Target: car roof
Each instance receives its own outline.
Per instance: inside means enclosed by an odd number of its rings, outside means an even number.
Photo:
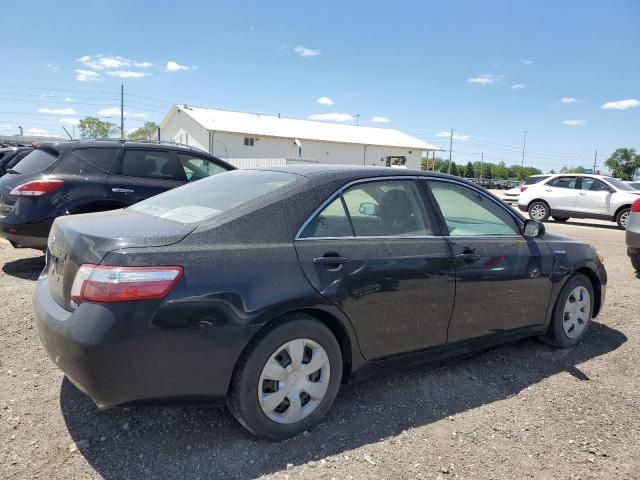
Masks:
[[[416,170],[400,168],[372,166],[346,165],[320,164],[291,164],[282,166],[253,168],[252,170],[275,171],[299,175],[311,178],[316,176],[329,177],[340,179],[351,177],[357,178],[368,177],[385,177],[414,176],[435,177],[463,179],[445,174],[420,170]]]

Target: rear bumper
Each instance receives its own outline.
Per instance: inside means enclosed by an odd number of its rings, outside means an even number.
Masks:
[[[631,216],[625,232],[626,242],[627,248],[630,255],[636,254],[640,254],[640,213],[633,212]]]
[[[78,388],[90,396],[99,407],[108,407],[132,402],[185,397],[204,397],[220,401],[225,398],[235,364],[242,351],[260,327],[217,327],[156,330],[149,329],[144,302],[128,302],[108,304],[85,302],[73,312],[63,309],[51,296],[45,275],[37,281],[33,299],[36,329],[43,345],[52,360]]]
[[[7,223],[0,217],[0,237],[6,239],[16,247],[22,247],[40,249],[45,249],[47,245],[47,241],[53,220],[49,220],[37,223],[21,224],[17,224]]]

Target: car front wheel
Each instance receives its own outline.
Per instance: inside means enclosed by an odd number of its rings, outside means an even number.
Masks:
[[[626,230],[630,217],[630,208],[627,208],[623,209],[619,212],[618,213],[616,217],[616,222],[621,229]]]
[[[280,440],[300,434],[317,424],[329,410],[337,394],[341,382],[343,361],[339,344],[330,330],[321,322],[307,315],[300,314],[283,318],[275,327],[271,327],[258,338],[252,341],[236,367],[227,399],[227,403],[234,417],[253,434],[267,439]]]
[[[567,281],[556,302],[548,330],[541,340],[551,345],[562,348],[566,348],[574,346],[583,338],[586,333],[593,314],[595,297],[592,282],[583,274],[577,273]]]
[[[529,205],[528,212],[531,219],[543,222],[547,220],[550,215],[550,211],[549,207],[545,202],[539,201],[534,201]]]

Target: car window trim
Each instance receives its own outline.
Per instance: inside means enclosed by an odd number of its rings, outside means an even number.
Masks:
[[[433,204],[434,210],[438,216],[443,235],[443,236],[453,238],[499,238],[503,239],[514,238],[524,238],[523,233],[523,229],[524,223],[523,219],[519,216],[508,206],[504,202],[499,200],[488,194],[480,188],[473,184],[467,184],[463,182],[447,178],[431,177],[420,177],[424,183],[429,195],[430,200]],[[510,215],[515,221],[518,228],[521,233],[518,235],[479,235],[461,236],[451,235],[447,226],[445,218],[428,184],[429,181],[434,181],[458,185],[469,188],[476,191],[481,195],[487,198]]]
[[[342,195],[344,191],[355,185],[363,183],[369,183],[377,181],[394,181],[398,180],[411,181],[415,184],[429,220],[433,220],[432,216],[429,212],[429,205],[426,203],[424,194],[419,184],[420,177],[415,175],[395,175],[393,176],[367,177],[350,181],[338,189],[332,194],[309,216],[298,230],[294,238],[295,241],[300,240],[325,240],[348,239],[357,239],[374,238],[383,239],[434,238],[438,238],[442,237],[442,232],[437,222],[432,225],[433,235],[395,236],[356,236],[352,222]],[[300,236],[308,224],[331,203],[339,196],[342,198],[342,205],[345,211],[352,230],[353,236],[329,237],[300,237]]]

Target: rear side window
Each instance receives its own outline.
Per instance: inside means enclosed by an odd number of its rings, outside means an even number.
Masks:
[[[523,185],[530,185],[538,183],[550,177],[548,176],[533,176],[535,177],[530,177],[525,181]]]
[[[108,173],[111,169],[118,150],[118,148],[84,148],[82,149],[78,149],[73,152],[75,155],[97,167],[101,170]]]
[[[125,176],[175,181],[187,181],[185,171],[178,159],[171,152],[159,151],[135,150],[126,150],[124,154],[120,170],[120,174]]]
[[[235,170],[221,174],[212,176],[197,182],[191,183],[150,198],[134,205],[129,208],[135,211],[185,224],[195,223],[205,221],[252,201],[257,201],[256,208],[260,207],[260,200],[266,201],[268,195],[296,181],[302,181],[303,177],[287,173],[271,171],[245,170]]]
[[[53,164],[56,160],[58,155],[53,152],[38,149],[33,151],[29,154],[16,165],[12,169],[21,174],[28,174],[44,170]]]

